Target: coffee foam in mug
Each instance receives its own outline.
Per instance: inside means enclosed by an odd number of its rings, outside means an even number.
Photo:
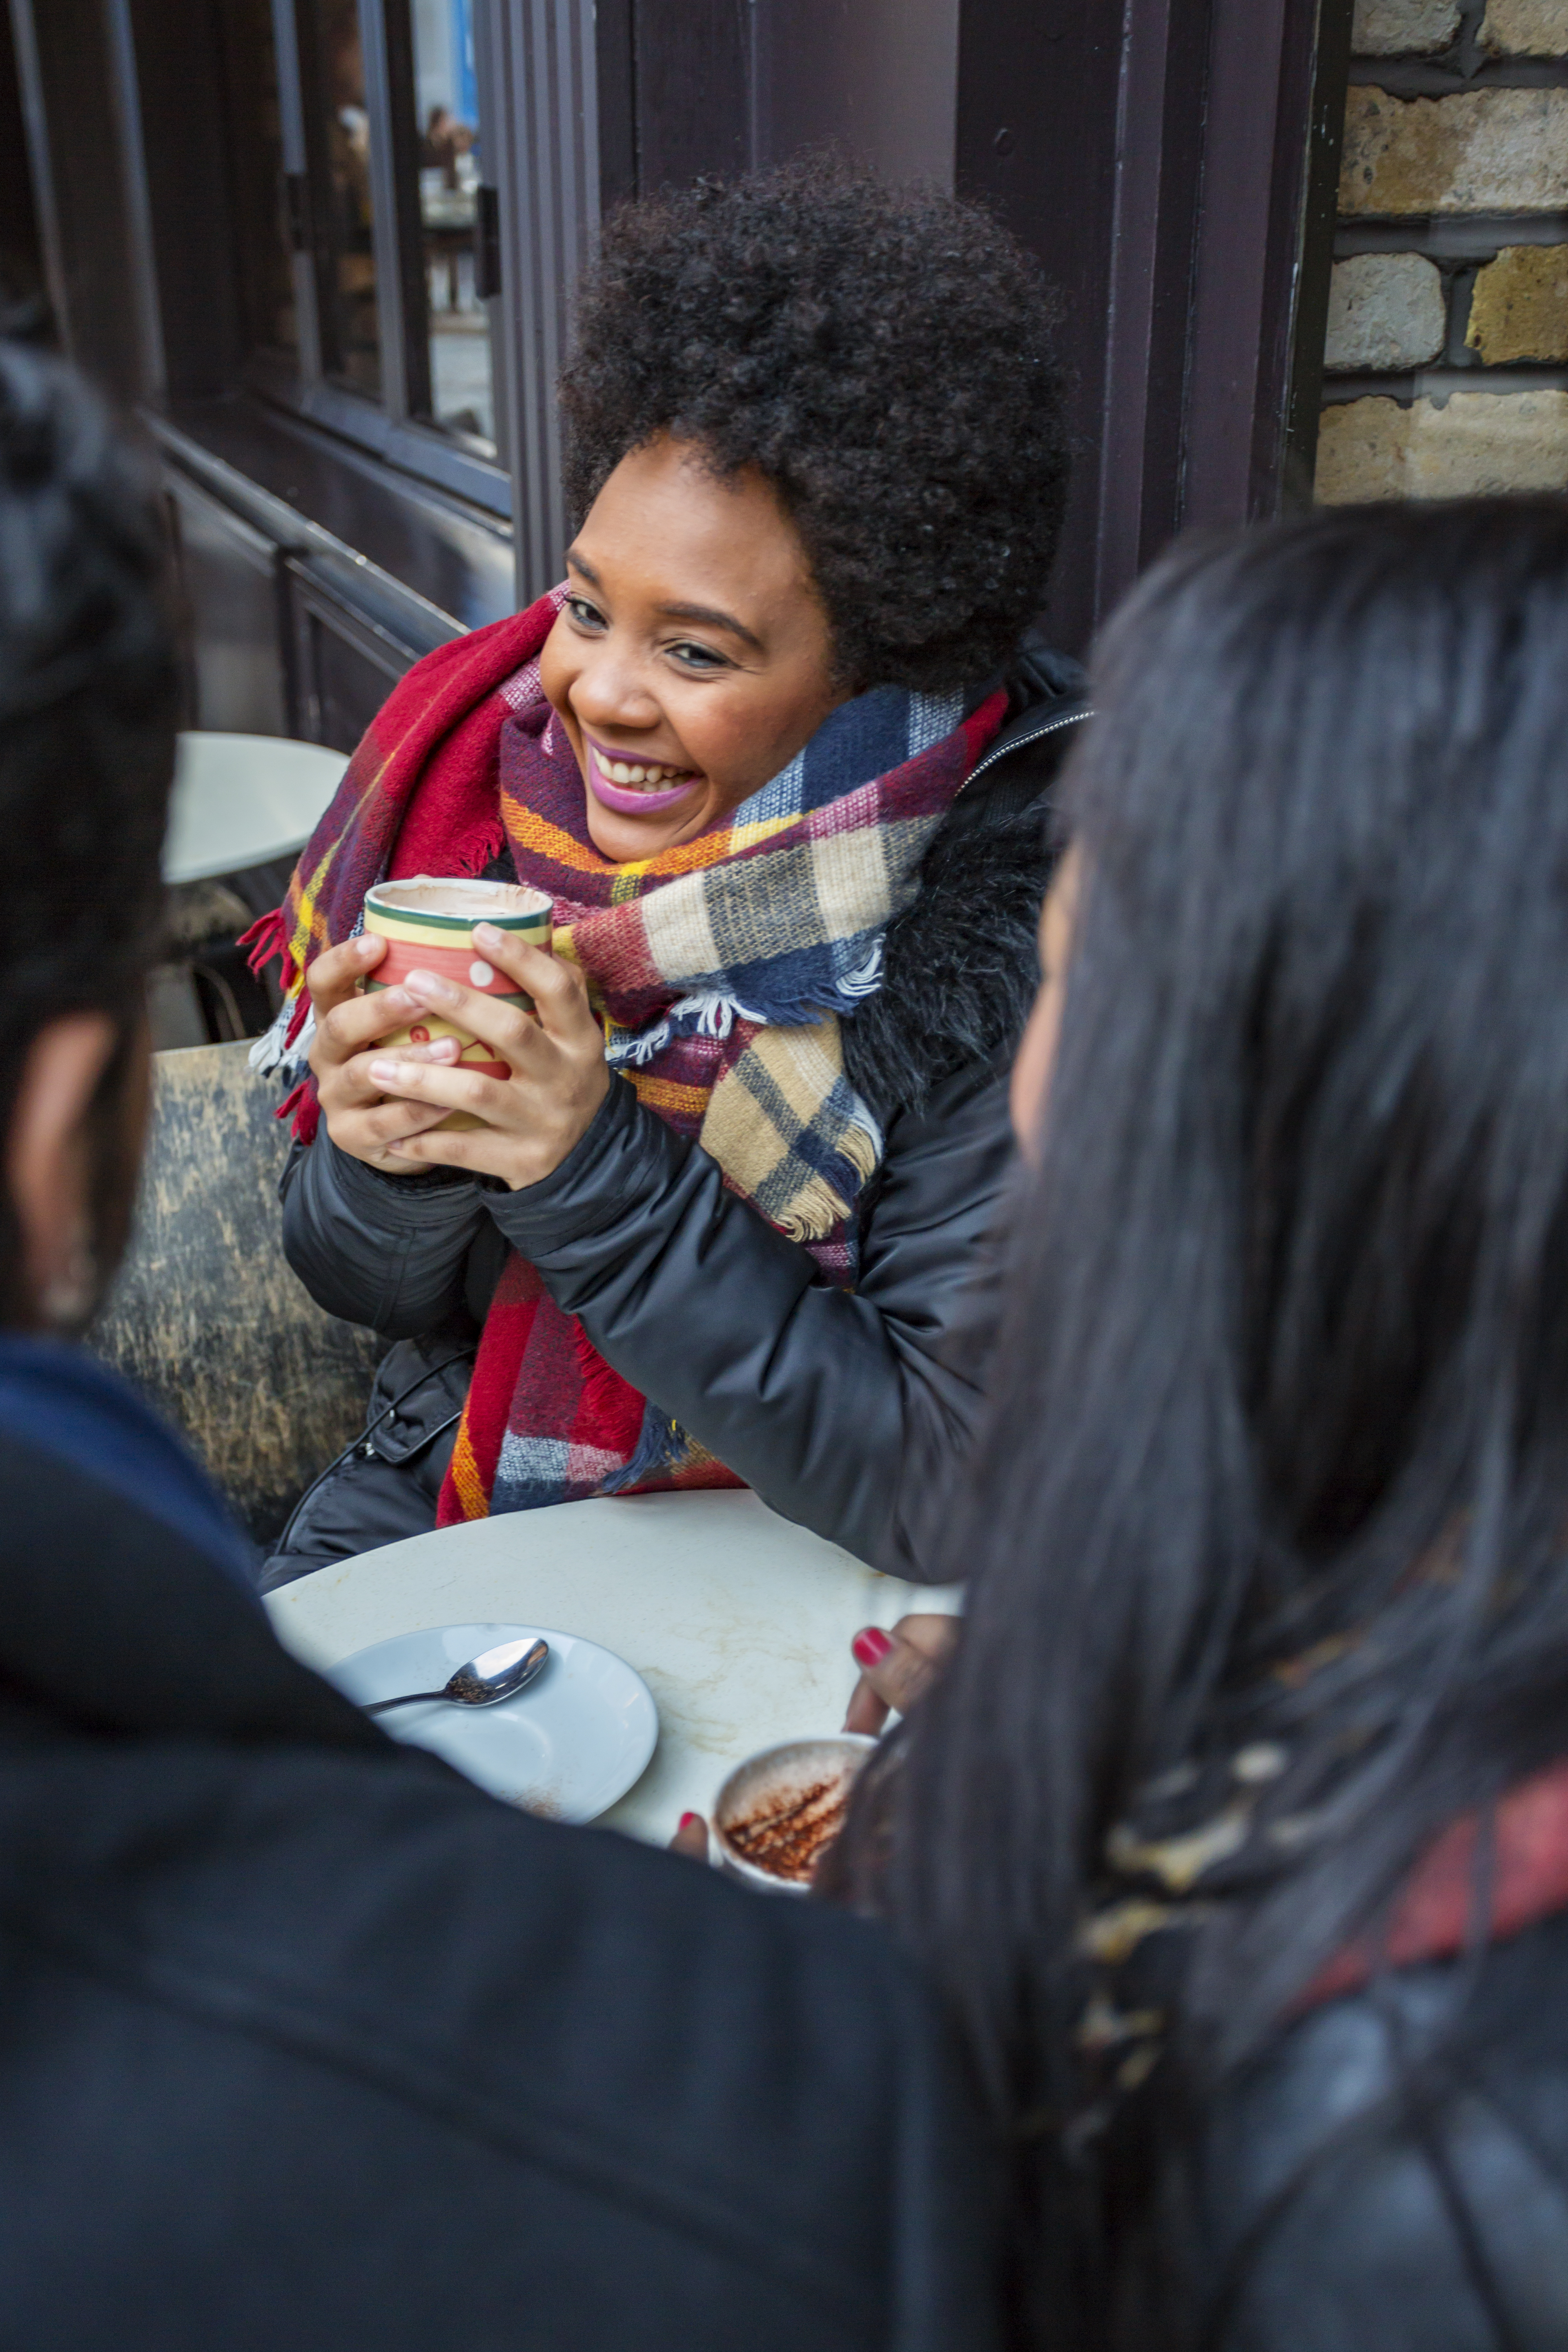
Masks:
[[[468,877],[436,877],[421,876],[408,881],[378,885],[371,895],[375,905],[385,911],[455,917],[472,923],[534,918],[552,911],[552,903],[547,894],[527,886]]]
[[[843,1735],[788,1742],[745,1761],[730,1775],[714,1803],[712,1819],[721,1852],[731,1868],[792,1892],[805,1892],[823,1856],[841,1831],[856,1776],[876,1742],[857,1735]]]

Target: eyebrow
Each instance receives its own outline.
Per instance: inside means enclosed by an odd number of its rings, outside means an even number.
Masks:
[[[656,608],[662,617],[688,621],[720,628],[732,635],[760,653],[766,651],[761,640],[733,616],[721,610],[688,603],[668,603]],[[574,550],[568,550],[565,559],[569,566],[580,573],[595,588],[602,588],[602,583],[593,568]]]

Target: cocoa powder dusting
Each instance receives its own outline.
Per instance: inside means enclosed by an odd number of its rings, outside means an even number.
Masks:
[[[820,1856],[838,1834],[846,1814],[849,1776],[840,1771],[803,1790],[785,1792],[764,1801],[738,1822],[724,1822],[724,1833],[732,1846],[746,1861],[777,1877],[797,1883],[809,1883]]]

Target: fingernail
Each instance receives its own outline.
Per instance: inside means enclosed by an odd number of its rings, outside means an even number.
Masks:
[[[416,969],[406,974],[405,985],[409,992],[425,1002],[456,1003],[459,992],[453,985],[435,973]]]
[[[688,1811],[681,1815],[679,1826],[681,1832],[700,1823],[701,1817],[692,1811]]]
[[[433,1042],[428,1050],[432,1061],[448,1062],[458,1060],[461,1049],[456,1038],[442,1038]]]
[[[862,1668],[870,1669],[880,1664],[891,1652],[893,1644],[886,1633],[877,1627],[868,1627],[857,1633],[851,1644],[852,1654]]]
[[[475,926],[474,937],[476,943],[493,949],[506,944],[507,936],[497,927],[487,922],[482,922]]]
[[[395,1084],[401,1076],[402,1066],[397,1061],[387,1059],[377,1059],[372,1063],[370,1073],[374,1081],[382,1085]]]
[[[383,943],[378,934],[364,933],[358,936],[353,942],[357,954],[363,959],[368,961]]]

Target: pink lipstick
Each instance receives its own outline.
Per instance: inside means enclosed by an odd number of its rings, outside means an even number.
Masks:
[[[668,810],[688,796],[699,778],[694,774],[666,789],[651,790],[619,786],[604,774],[601,762],[604,756],[591,740],[584,739],[587,760],[587,780],[590,790],[601,803],[615,813],[631,814],[654,814]]]

